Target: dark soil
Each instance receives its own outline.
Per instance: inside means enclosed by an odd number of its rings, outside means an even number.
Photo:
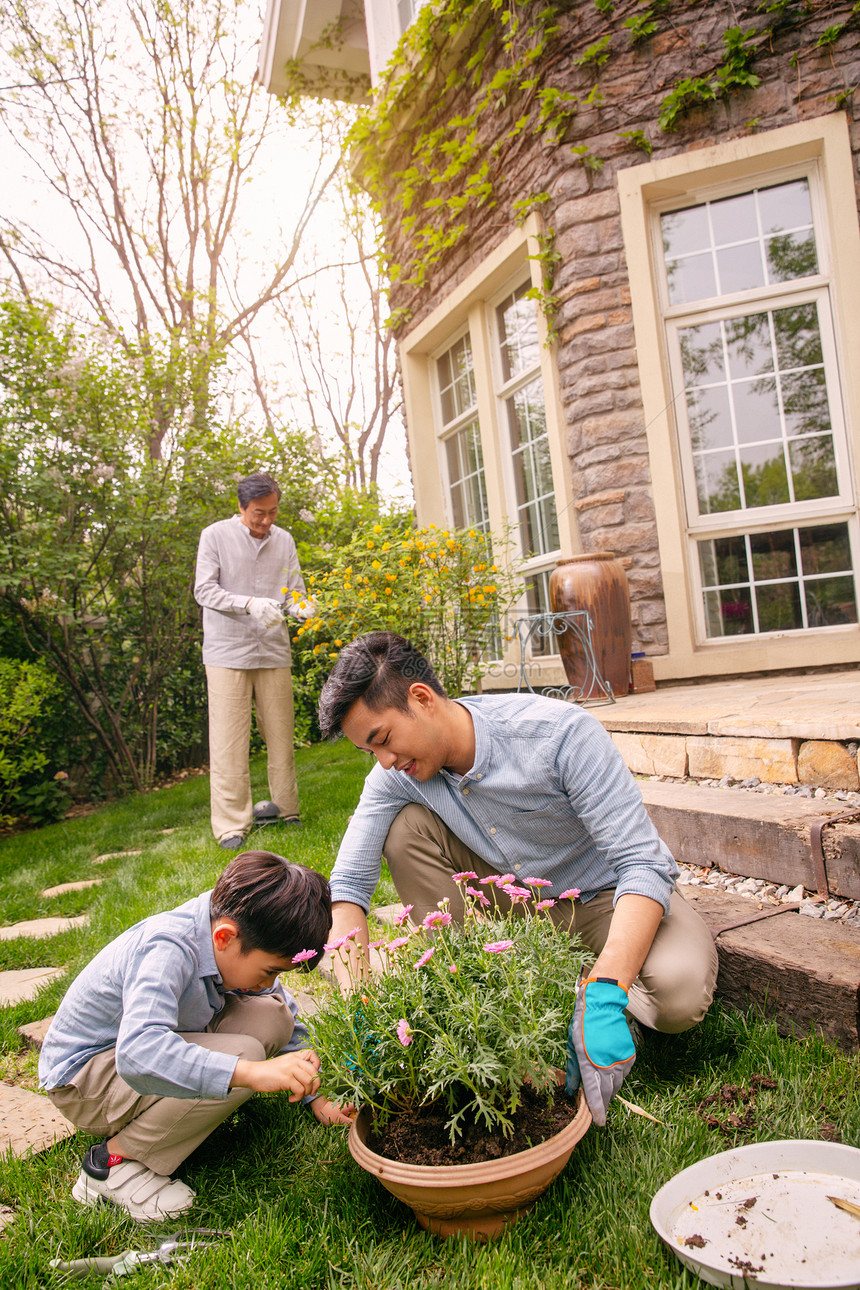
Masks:
[[[563,1129],[576,1115],[576,1101],[567,1097],[563,1086],[558,1086],[548,1103],[546,1094],[526,1088],[522,1089],[522,1104],[511,1118],[514,1126],[514,1133],[507,1138],[498,1130],[489,1130],[482,1124],[468,1124],[452,1145],[446,1123],[449,1114],[441,1104],[422,1107],[413,1112],[393,1117],[382,1130],[372,1128],[368,1138],[368,1146],[377,1153],[398,1162],[419,1165],[461,1165],[493,1160],[534,1147]]]
[[[709,1128],[719,1130],[723,1135],[733,1137],[739,1133],[747,1133],[756,1128],[757,1122],[754,1106],[757,1093],[761,1090],[775,1091],[777,1084],[772,1078],[759,1074],[753,1074],[748,1087],[731,1084],[723,1085],[718,1093],[707,1095],[697,1106],[698,1114],[705,1120]]]

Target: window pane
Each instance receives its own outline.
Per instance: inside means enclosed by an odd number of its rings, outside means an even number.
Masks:
[[[733,445],[733,437],[731,415],[727,386],[723,384],[718,386],[697,388],[687,391],[687,405],[691,439],[694,450],[703,450]]]
[[[504,301],[496,310],[503,377],[505,382],[537,365],[539,361],[539,346],[535,302],[524,297],[528,287],[524,285]]]
[[[447,425],[475,405],[475,388],[473,362],[470,341],[467,334],[458,341],[437,360],[437,377],[439,385],[443,425]]]
[[[823,368],[809,371],[800,374],[789,374],[781,380],[786,430],[788,435],[813,434],[831,430],[831,424],[825,374]]]
[[[755,197],[754,191],[710,202],[710,215],[715,245],[720,246],[756,237],[758,233]]]
[[[795,499],[799,501],[838,495],[838,482],[832,437],[830,435],[794,441],[788,445]]]
[[[757,241],[721,249],[717,253],[717,264],[720,294],[729,294],[764,285],[765,280],[761,244]]]
[[[673,304],[746,290],[766,284],[803,278],[818,271],[808,180],[801,179],[662,214],[661,219],[663,246],[670,300]],[[720,282],[714,278],[714,260]]]
[[[745,508],[780,505],[790,501],[785,456],[782,444],[776,447],[769,445],[743,446],[740,451],[744,496]]]
[[[691,385],[715,383],[723,379],[725,368],[722,332],[720,323],[708,323],[684,328],[679,333],[685,385]]]
[[[735,379],[768,373],[774,371],[774,357],[770,329],[769,316],[766,312],[741,316],[727,320],[725,324],[726,340],[730,376]]]
[[[858,619],[853,579],[849,577],[808,580],[805,584],[807,614],[809,627],[826,626],[855,623]]]
[[[804,627],[800,599],[800,591],[797,582],[757,588],[757,604],[760,632],[799,630]]]
[[[489,519],[479,426],[476,421],[448,438],[445,442],[453,520],[455,527],[474,527],[485,533],[489,530]]]
[[[699,541],[698,548],[707,636],[714,637],[745,633],[798,630],[857,622],[857,606],[847,525],[843,523]],[[747,577],[747,543],[752,562],[753,580]]]
[[[760,582],[797,576],[797,560],[795,544],[795,531],[790,529],[771,533],[751,535],[749,539],[754,581]]]
[[[708,514],[739,509],[741,504],[736,462],[734,451],[704,454],[695,456],[694,462],[700,514]]]
[[[739,443],[754,443],[769,439],[782,440],[782,425],[777,397],[776,379],[758,379],[754,381],[735,382],[731,387],[737,433]]]
[[[805,367],[821,364],[823,359],[816,304],[812,302],[807,304],[774,310],[774,327],[779,365],[782,370]]]

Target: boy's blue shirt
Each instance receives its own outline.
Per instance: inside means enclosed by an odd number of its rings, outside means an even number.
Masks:
[[[117,1072],[137,1093],[182,1098],[226,1098],[238,1057],[209,1050],[181,1039],[180,1032],[201,1033],[225,1004],[225,993],[213,954],[209,890],[173,910],[141,920],[101,950],[70,986],[46,1035],[39,1061],[40,1086],[48,1090],[67,1084],[94,1055],[115,1046]],[[298,1019],[298,1004],[279,982],[261,993],[283,996],[297,1023],[284,1053],[308,1047],[308,1032]]]

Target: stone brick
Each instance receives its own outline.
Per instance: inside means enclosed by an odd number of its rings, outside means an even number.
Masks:
[[[579,525],[582,532],[591,532],[603,528],[608,528],[623,525],[626,518],[623,506],[619,504],[611,506],[602,506],[584,513],[580,516]]]
[[[764,782],[777,783],[795,783],[797,776],[797,741],[792,739],[767,739],[700,736],[687,736],[687,748],[689,763],[689,775],[695,778],[721,778],[727,775],[738,780],[757,777]]]
[[[611,390],[604,389],[574,400],[571,405],[571,411],[576,418],[583,418],[597,413],[613,410],[613,395]]]
[[[608,470],[611,463],[615,463],[620,455],[620,449],[617,445],[607,444],[589,449],[579,455],[576,461],[577,470],[586,470],[590,467],[598,467],[602,469],[604,463]],[[600,485],[595,485],[594,491],[598,491]]]
[[[578,511],[584,511],[592,508],[614,503],[623,502],[625,497],[625,490],[612,490],[599,493],[592,494],[575,501],[575,506]]]
[[[649,493],[641,489],[631,490],[627,493],[626,510],[627,518],[632,521],[650,521],[654,519],[655,514],[653,502]]]
[[[656,528],[651,524],[628,524],[604,533],[596,529],[592,534],[592,540],[595,544],[594,549],[611,549],[620,554],[634,553],[643,549],[656,549]]]
[[[680,778],[687,776],[687,740],[685,736],[645,734],[614,732],[611,736],[629,769],[635,774],[659,774]]]
[[[602,329],[606,324],[605,314],[579,316],[560,332],[562,343],[567,343],[582,333]]]
[[[798,756],[798,778],[800,782],[828,789],[857,791],[860,787],[857,759],[841,743],[821,740],[810,740],[801,744]]]
[[[619,448],[615,459],[593,464],[587,459],[592,453],[582,453],[576,463],[578,468],[585,471],[584,486],[590,490],[596,491],[601,488],[624,487],[650,483],[650,471],[647,456],[620,458]],[[596,449],[591,452],[595,454],[601,451]]]

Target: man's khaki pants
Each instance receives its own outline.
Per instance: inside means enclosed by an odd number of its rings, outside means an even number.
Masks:
[[[672,895],[669,914],[664,915],[644,965],[629,992],[629,1012],[644,1025],[665,1033],[681,1033],[701,1021],[711,1002],[717,978],[717,954],[706,924],[675,890]],[[481,878],[498,872],[461,842],[433,812],[419,804],[407,804],[395,819],[385,842],[384,853],[401,901],[414,906],[410,919],[418,922],[446,896],[450,901],[448,908],[457,921],[463,920],[464,904],[460,886],[452,880],[455,873],[472,870]],[[549,913],[554,922],[572,931],[597,956],[606,942],[613,911],[614,890],[605,890],[586,903],[559,901]],[[483,889],[502,912],[511,909],[509,897],[491,884]]]
[[[142,1162],[159,1175],[168,1175],[222,1122],[252,1096],[252,1089],[233,1088],[226,1099],[182,1099],[136,1093],[116,1072],[114,1047],[97,1054],[74,1077],[71,1083],[49,1091],[52,1102],[79,1130],[100,1137],[117,1136],[117,1153],[130,1160]],[[288,1042],[294,1029],[294,1019],[284,1000],[275,996],[231,996],[203,1033],[181,1033],[182,1040],[215,1051],[228,1053],[245,1060],[262,1060],[277,1055]]]
[[[252,700],[256,710],[257,722],[267,748],[267,770],[270,799],[276,803],[283,817],[297,816],[299,812],[293,745],[294,725],[293,695],[290,668],[235,669],[207,666],[209,725],[211,824],[217,841],[245,834],[252,824],[252,800],[249,765],[249,752]]]

